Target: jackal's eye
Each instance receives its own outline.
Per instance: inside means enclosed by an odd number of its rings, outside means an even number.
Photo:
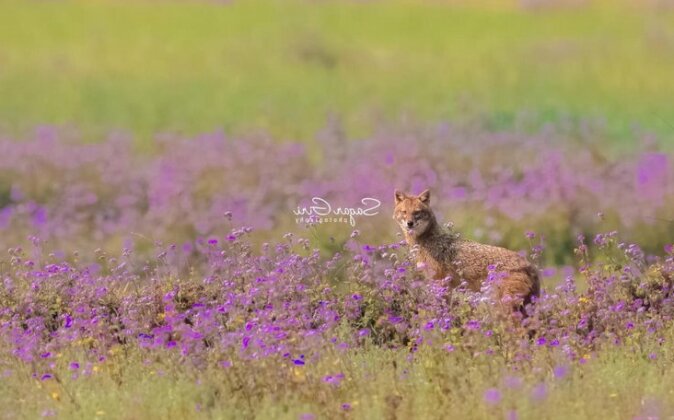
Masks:
[[[416,219],[418,219],[422,217],[422,212],[418,211],[414,211],[416,212],[413,212],[412,216]]]

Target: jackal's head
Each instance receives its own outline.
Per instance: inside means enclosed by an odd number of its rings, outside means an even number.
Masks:
[[[418,195],[408,195],[396,189],[394,194],[395,200],[395,206],[393,219],[396,220],[405,234],[412,237],[416,237],[420,236],[426,232],[434,219],[434,216],[430,207],[430,191],[426,190]]]

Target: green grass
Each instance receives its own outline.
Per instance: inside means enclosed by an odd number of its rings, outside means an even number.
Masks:
[[[629,139],[634,123],[669,137],[674,131],[674,14],[615,2],[595,4],[589,7],[536,12],[516,6],[448,5],[437,2],[235,1],[226,5],[213,2],[12,1],[0,0],[0,130],[17,135],[40,123],[70,124],[96,134],[115,128],[128,129],[143,139],[158,131],[174,130],[191,133],[222,127],[236,133],[265,130],[282,138],[310,139],[332,113],[339,115],[352,135],[365,134],[380,122],[406,115],[423,120],[454,119],[510,128],[523,113],[534,126],[546,122],[575,121],[587,118],[602,120],[613,137]]]
[[[554,378],[553,370],[558,363],[567,364],[560,352],[540,350],[529,367],[517,370],[507,365],[500,356],[474,355],[461,352],[450,353],[440,350],[426,350],[416,355],[414,361],[409,362],[409,351],[372,348],[367,350],[336,352],[323,358],[319,362],[297,367],[279,360],[235,361],[232,367],[224,368],[216,364],[197,368],[185,363],[174,353],[167,352],[165,357],[144,358],[137,352],[121,352],[96,365],[90,375],[72,379],[72,371],[67,368],[71,355],[58,355],[56,379],[41,381],[32,379],[28,368],[20,363],[8,369],[3,380],[5,387],[0,397],[7,418],[37,418],[42,413],[53,411],[57,418],[80,419],[105,418],[144,419],[217,418],[301,419],[302,414],[311,413],[318,418],[346,418],[365,419],[406,418],[508,419],[514,410],[519,419],[666,418],[674,412],[674,393],[670,385],[673,372],[671,361],[649,360],[644,353],[608,348],[592,355],[586,364],[572,363],[566,377]],[[486,404],[483,397],[486,390],[493,387],[501,389],[503,400],[495,405]],[[343,372],[345,378],[339,386],[328,385],[321,378]],[[503,384],[507,376],[521,377],[522,385],[513,387]],[[547,392],[536,395],[534,389],[543,383]],[[353,407],[346,414],[341,407],[345,402]],[[661,357],[671,358],[670,352],[662,352]]]

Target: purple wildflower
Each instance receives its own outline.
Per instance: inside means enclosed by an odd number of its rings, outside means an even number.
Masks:
[[[484,393],[483,398],[486,404],[491,405],[495,405],[499,404],[502,398],[502,395],[500,391],[496,388],[488,388]]]
[[[543,400],[547,397],[548,392],[547,385],[544,383],[539,383],[532,388],[531,395],[532,399],[539,402]]]
[[[558,379],[562,379],[567,376],[569,369],[570,368],[566,365],[558,365],[553,369],[554,377]]]

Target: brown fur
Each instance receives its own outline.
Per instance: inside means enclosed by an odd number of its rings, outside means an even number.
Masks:
[[[537,269],[525,258],[513,251],[503,248],[462,239],[455,233],[444,229],[438,223],[430,206],[430,192],[427,190],[416,197],[395,191],[395,208],[393,217],[400,225],[409,246],[417,249],[417,265],[423,268],[433,279],[451,278],[451,283],[455,288],[464,282],[470,290],[480,291],[488,278],[490,265],[495,266],[494,272],[498,273],[498,280],[494,281],[497,300],[510,302],[517,306],[531,302],[532,296],[538,296],[540,287]]]

